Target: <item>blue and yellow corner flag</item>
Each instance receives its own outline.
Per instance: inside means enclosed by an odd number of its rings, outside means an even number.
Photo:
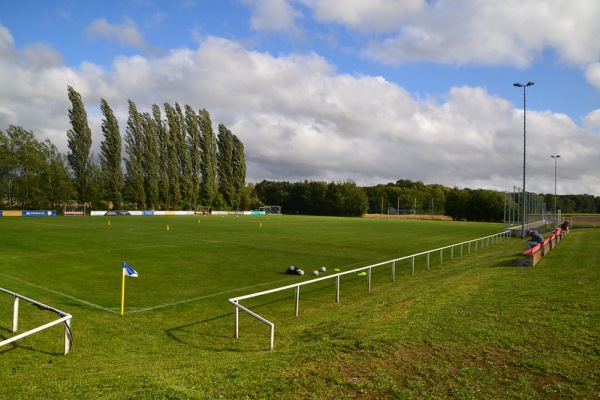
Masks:
[[[138,273],[129,265],[124,261],[123,260],[122,268],[123,272],[122,273],[122,280],[121,301],[121,315],[123,315],[124,311],[125,288],[125,277],[127,276],[134,277],[138,277]]]
[[[123,262],[123,275],[126,276],[134,277],[138,277],[138,273],[129,265],[124,261]]]

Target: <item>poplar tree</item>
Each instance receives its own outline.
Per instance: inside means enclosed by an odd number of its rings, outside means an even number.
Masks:
[[[161,115],[161,110],[159,106],[153,103],[152,108],[152,113],[157,136],[158,166],[158,180],[159,200],[162,209],[169,209],[171,204],[170,198],[169,185],[168,150],[169,138],[167,129]]]
[[[143,167],[145,178],[145,191],[147,195],[147,201],[146,201],[148,208],[153,210],[159,207],[159,182],[158,178],[159,174],[158,157],[158,145],[157,128],[152,118],[149,113],[142,113],[141,117],[144,135],[144,150]]]
[[[117,120],[111,108],[105,100],[101,98],[101,111],[104,117],[101,128],[105,139],[101,142],[100,149],[100,157],[102,174],[107,188],[106,200],[111,201],[115,209],[121,209],[123,201],[123,195],[124,177],[121,163],[122,159],[122,141]]]
[[[212,206],[217,192],[217,145],[210,115],[207,110],[202,109],[199,116],[201,136],[201,164],[200,168],[201,172],[201,201],[208,206]]]
[[[181,193],[179,183],[180,171],[177,153],[177,143],[179,135],[179,122],[175,111],[170,104],[166,103],[164,104],[167,121],[169,139],[167,147],[167,159],[169,182],[169,188],[170,204],[168,204],[168,208],[179,209],[181,198]]]
[[[192,188],[191,198],[192,204],[192,208],[195,209],[198,204],[198,200],[200,192],[200,166],[201,162],[200,155],[201,157],[200,148],[200,133],[198,116],[190,105],[185,105],[185,114],[187,133],[188,144],[191,170],[190,173]]]
[[[233,135],[223,124],[219,124],[218,129],[218,150],[217,167],[219,190],[225,202],[229,207],[233,206],[234,195],[233,176]]]
[[[88,182],[90,173],[91,157],[90,150],[92,142],[91,130],[88,125],[87,114],[80,94],[72,87],[68,85],[68,96],[71,103],[71,107],[68,112],[70,123],[72,128],[67,131],[68,145],[69,151],[67,158],[69,165],[73,172],[73,176],[79,201],[84,204],[87,199]]]
[[[232,174],[233,174],[232,178],[234,193],[234,200],[232,205],[235,209],[240,210],[241,198],[245,186],[246,170],[246,164],[243,144],[237,136],[233,135],[233,139]]]
[[[188,129],[186,125],[186,120],[182,109],[178,103],[175,103],[175,108],[178,122],[177,143],[177,152],[181,175],[180,182],[182,205],[184,209],[191,209],[194,203],[192,169],[192,164],[188,147]]]
[[[136,203],[138,208],[144,208],[146,200],[146,195],[144,187],[144,173],[143,169],[144,147],[144,138],[141,117],[134,103],[128,99],[129,107],[129,114],[126,131],[125,140],[126,145],[125,150],[129,157],[125,161],[127,174],[126,181],[127,185],[126,189],[129,194],[132,201]]]

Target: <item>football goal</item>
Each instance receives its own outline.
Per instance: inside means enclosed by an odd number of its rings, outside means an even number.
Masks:
[[[68,216],[84,216],[85,214],[86,208],[85,204],[64,204],[63,207],[63,215]]]
[[[266,205],[264,206],[259,208],[259,211],[264,211],[266,215],[273,214],[281,214],[281,211],[282,207],[277,205]]]
[[[196,209],[195,214],[198,215],[207,215],[211,213],[211,207],[209,206],[197,206]]]

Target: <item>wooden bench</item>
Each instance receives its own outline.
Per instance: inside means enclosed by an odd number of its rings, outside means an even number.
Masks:
[[[546,238],[542,244],[542,256],[546,256],[550,251],[553,246],[552,245],[552,241],[555,240],[555,235],[553,235],[548,238]]]
[[[556,243],[557,243],[561,241],[562,235],[561,236],[562,229],[559,227],[554,230],[554,234],[556,237]]]
[[[526,258],[527,262],[527,265],[534,266],[541,260],[542,254],[542,245],[541,243],[524,252],[523,254]]]

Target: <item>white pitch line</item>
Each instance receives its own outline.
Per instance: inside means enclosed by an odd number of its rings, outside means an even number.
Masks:
[[[157,309],[169,307],[181,304],[187,303],[204,299],[218,296],[243,290],[254,288],[261,286],[273,284],[283,282],[288,280],[281,280],[277,281],[259,284],[242,288],[238,288],[230,290],[217,293],[214,293],[202,296],[191,298],[186,299],[174,302],[164,304],[152,307],[137,309],[127,311],[128,314],[135,313],[150,311]]]
[[[43,287],[23,280],[18,278],[7,275],[1,272],[0,275],[1,275],[6,277],[20,282],[36,288],[47,291],[52,293],[72,300],[98,309],[112,313],[116,313],[116,311],[98,305],[81,299],[76,298],[72,296]]]
[[[127,310],[127,314],[145,312],[191,302],[222,295],[238,291],[250,289],[261,286],[273,284],[286,281],[287,280],[278,280],[280,281],[269,282],[241,288],[238,288],[222,292],[209,294],[202,296],[180,300],[175,302],[167,303],[156,306],[144,308]],[[31,283],[18,278],[7,275],[1,272],[0,275],[1,275],[28,285],[72,300],[110,313],[118,313],[120,309],[107,308],[66,294]]]

